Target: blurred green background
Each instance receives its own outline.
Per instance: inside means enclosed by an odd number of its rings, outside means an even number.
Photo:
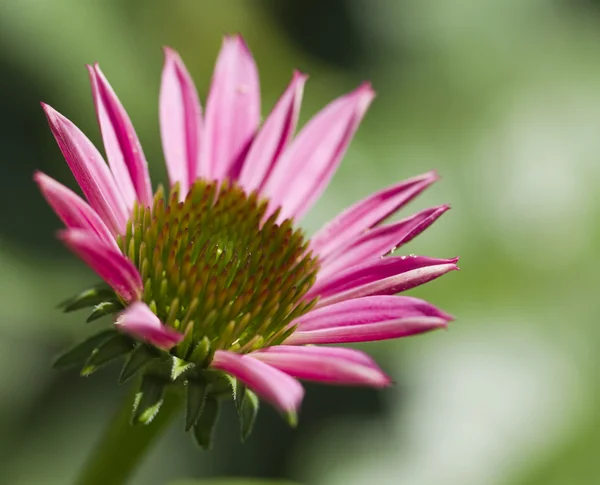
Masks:
[[[317,485],[396,485],[567,485],[600,483],[600,398],[597,252],[600,232],[600,2],[591,0],[310,0],[298,1],[0,0],[0,146],[3,162],[0,196],[0,484],[68,484],[126,390],[115,385],[118,366],[85,379],[52,371],[49,364],[58,351],[93,329],[80,314],[62,315],[54,305],[96,278],[53,239],[59,224],[30,179],[37,168],[72,186],[73,181],[47,126],[38,102],[44,100],[74,121],[100,146],[85,65],[98,60],[130,114],[144,146],[155,182],[165,177],[156,116],[163,44],[180,51],[204,101],[223,33],[242,32],[259,65],[263,92],[263,114],[268,112],[296,67],[310,74],[302,115],[304,121],[330,100],[369,78],[379,93],[330,188],[303,224],[310,233],[350,203],[385,185],[436,168],[443,179],[411,205],[411,211],[449,201],[454,209],[405,250],[444,258],[461,255],[461,270],[413,292],[458,316],[449,330],[413,339],[365,345],[398,384],[383,392],[309,385],[298,429],[290,430],[271,408],[263,405],[254,434],[240,446],[234,411],[227,408],[220,423],[214,452],[197,451],[179,423],[171,429],[138,473],[135,484],[158,485],[175,478],[229,476],[279,477]]]

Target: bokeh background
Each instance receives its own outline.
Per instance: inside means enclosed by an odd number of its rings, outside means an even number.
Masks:
[[[38,101],[46,101],[77,123],[100,146],[85,65],[98,60],[130,114],[146,151],[154,181],[165,177],[156,116],[163,44],[180,50],[204,101],[223,33],[242,32],[258,60],[263,91],[263,113],[267,113],[297,67],[310,74],[302,115],[304,121],[328,101],[370,78],[379,94],[328,191],[303,224],[309,233],[350,203],[387,184],[436,168],[442,179],[410,206],[414,210],[450,201],[454,209],[403,251],[440,257],[461,256],[461,269],[411,293],[432,301],[458,317],[449,330],[407,340],[365,345],[397,381],[397,386],[381,392],[309,385],[298,429],[291,431],[267,405],[262,408],[253,436],[241,446],[232,408],[222,415],[214,452],[198,452],[180,425],[174,425],[135,477],[138,485],[157,485],[179,477],[248,476],[286,478],[307,484],[514,485],[567,485],[600,483],[600,447],[598,281],[600,233],[600,2],[589,0],[309,0],[299,1],[1,0],[0,5],[0,371],[0,484],[68,484],[126,391],[116,386],[117,365],[84,380],[76,372],[60,374],[49,369],[53,355],[93,329],[80,314],[62,315],[54,305],[96,278],[53,239],[59,224],[31,181],[32,172],[39,168],[71,186],[75,185],[48,129]]]

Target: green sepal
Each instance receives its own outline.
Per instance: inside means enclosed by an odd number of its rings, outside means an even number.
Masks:
[[[234,378],[227,374],[211,371],[204,371],[203,375],[208,377],[206,378],[210,383],[210,387],[209,391],[211,396],[220,397],[235,398],[236,386],[236,382]]]
[[[172,355],[171,381],[175,381],[179,377],[186,372],[191,370],[195,367],[194,363],[187,362]]]
[[[104,301],[95,305],[91,313],[86,320],[87,323],[91,322],[107,315],[121,311],[124,307],[120,301],[116,300],[112,300],[108,301]]]
[[[65,370],[74,367],[79,367],[84,366],[91,354],[96,348],[113,336],[117,334],[116,330],[112,329],[108,329],[87,338],[87,339],[71,348],[59,356],[54,362],[52,366],[54,369],[61,370]]]
[[[216,423],[218,419],[219,411],[220,406],[218,400],[211,396],[207,397],[201,414],[194,425],[194,437],[196,442],[202,449],[207,450],[211,449],[213,435]]]
[[[238,379],[236,379],[235,386],[234,395],[234,399],[236,407],[237,413],[241,416],[242,407],[245,395],[246,390],[246,386]]]
[[[199,367],[203,366],[206,359],[209,354],[211,345],[210,344],[210,340],[205,335],[204,338],[197,344],[188,360],[197,363]]]
[[[150,423],[158,413],[163,402],[164,391],[168,382],[161,378],[153,375],[144,375],[141,382],[140,389],[136,395],[134,405],[132,417],[132,424],[137,425],[146,425]]]
[[[206,401],[207,391],[207,383],[200,380],[192,380],[188,379],[187,384],[187,400],[186,417],[185,430],[188,431],[195,425],[203,410]]]
[[[119,378],[119,383],[122,384],[129,380],[132,377],[147,364],[159,356],[159,352],[155,349],[145,344],[140,344],[131,352],[129,354],[122,368]]]
[[[241,408],[238,412],[240,421],[241,441],[244,442],[248,438],[253,428],[259,409],[259,400],[256,394],[249,389],[245,389],[243,396],[240,400],[241,402]]]
[[[117,333],[101,343],[93,350],[81,371],[81,376],[88,376],[107,364],[116,359],[124,356],[130,353],[134,347],[134,341],[125,334]]]
[[[115,292],[111,287],[104,283],[100,283],[84,290],[72,297],[64,301],[57,306],[65,312],[70,312],[96,305],[105,301],[116,299]]]

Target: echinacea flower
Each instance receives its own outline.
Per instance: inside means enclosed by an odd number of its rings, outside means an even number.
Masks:
[[[58,359],[58,368],[81,363],[85,375],[118,356],[127,356],[121,377],[125,381],[140,370],[143,377],[134,420],[147,423],[158,409],[165,386],[182,383],[188,388],[187,427],[212,426],[203,416],[214,415],[216,397],[227,392],[232,382],[242,419],[253,421],[257,394],[293,421],[305,392],[297,379],[339,384],[385,387],[392,381],[366,353],[350,348],[311,345],[363,342],[399,338],[445,327],[452,317],[423,300],[395,295],[456,269],[457,259],[389,255],[423,231],[450,207],[441,204],[396,222],[383,222],[438,179],[434,171],[387,187],[348,208],[308,240],[295,224],[312,206],[328,184],[375,94],[368,83],[331,102],[294,136],[306,76],[298,72],[261,126],[259,82],[254,59],[240,36],[226,37],[217,61],[204,114],[192,80],[178,54],[166,48],[160,95],[160,131],[170,184],[169,190],[152,190],[146,159],[130,118],[97,64],[89,67],[93,96],[108,163],[77,126],[52,108],[43,104],[50,128],[87,201],[41,172],[34,176],[44,196],[66,227],[58,237],[99,275],[106,284],[90,288],[64,304],[67,311],[93,305],[92,319],[116,312],[114,327],[93,336]]]

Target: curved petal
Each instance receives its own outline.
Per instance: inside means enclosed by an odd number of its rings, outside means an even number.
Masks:
[[[395,223],[377,227],[356,238],[349,244],[339,249],[339,253],[333,254],[322,262],[318,277],[324,279],[338,271],[358,264],[368,259],[377,258],[385,255],[407,243],[426,229],[451,207],[445,205],[427,209]]]
[[[354,91],[333,101],[312,119],[302,130],[283,154],[273,169],[264,186],[263,194],[271,199],[270,209],[271,213],[281,206],[279,221],[288,218],[300,218],[314,203],[328,184],[339,164],[357,128],[374,96],[374,92],[369,83],[365,83]]]
[[[93,233],[78,229],[67,229],[59,232],[59,238],[75,253],[95,271],[105,282],[111,286],[120,297],[127,302],[139,299],[142,292],[142,283],[141,278],[135,266],[125,256],[98,240]]]
[[[318,231],[311,239],[309,248],[322,259],[346,244],[366,230],[378,224],[413,199],[438,179],[436,172],[432,171],[422,175],[412,178],[391,186],[367,197],[344,211]]]
[[[391,320],[412,317],[431,317],[449,321],[453,320],[452,316],[440,310],[426,301],[414,297],[402,296],[377,295],[339,302],[331,305],[313,310],[293,321],[293,325],[297,326],[297,332],[304,331],[310,331],[349,326],[366,325]]]
[[[38,171],[34,175],[34,180],[38,185],[45,199],[65,225],[66,227],[76,229],[81,229],[92,232],[99,239],[107,245],[118,251],[119,249],[115,239],[105,224],[98,215],[88,204],[72,191],[52,178]]]
[[[42,103],[49,125],[62,153],[76,180],[91,206],[98,214],[115,236],[125,232],[128,216],[128,212],[121,194],[109,169],[99,152],[84,134],[69,120],[48,105]]]
[[[196,178],[200,149],[202,122],[201,106],[194,83],[179,55],[172,49],[165,47],[165,63],[163,69],[159,104],[160,124],[162,144],[171,185],[180,182],[180,198],[185,198],[189,188]]]
[[[119,327],[125,332],[139,339],[147,341],[157,347],[168,350],[179,343],[184,337],[184,335],[164,325],[145,303],[141,302],[134,302],[123,311],[119,315],[115,323]]]
[[[264,182],[271,172],[276,162],[291,139],[296,129],[304,87],[307,78],[305,74],[295,71],[291,82],[260,129],[244,161],[239,181],[243,188],[249,193],[255,190],[260,190]]]
[[[252,356],[290,375],[301,379],[335,384],[362,385],[374,387],[385,387],[391,384],[391,380],[377,365],[372,359],[362,352],[357,350],[344,348],[312,347],[283,345],[270,347],[266,349],[253,352]]]
[[[220,181],[226,178],[233,180],[237,179],[244,159],[260,123],[260,89],[257,69],[252,55],[241,36],[225,36],[216,64],[206,106],[204,147],[199,176]]]
[[[440,318],[421,316],[403,318],[374,322],[369,324],[345,325],[314,330],[294,332],[284,343],[291,345],[351,343],[385,340],[406,337],[438,329],[447,327],[447,321]]]
[[[134,128],[127,113],[97,64],[88,67],[95,106],[108,161],[128,208],[132,210],[135,200],[146,206],[151,206],[153,197],[147,163],[140,143]]]
[[[227,372],[244,383],[261,397],[272,404],[283,413],[293,417],[297,411],[303,398],[304,390],[302,386],[297,380],[283,372],[249,355],[242,355],[227,351],[217,350],[211,363],[211,367]]]
[[[340,301],[374,295],[390,295],[404,291],[432,280],[450,271],[459,269],[456,264],[459,258],[449,259],[439,259],[410,255],[412,256],[389,257],[355,266],[339,273],[324,281],[316,283],[303,298],[309,299],[320,296],[317,307],[323,307]]]

